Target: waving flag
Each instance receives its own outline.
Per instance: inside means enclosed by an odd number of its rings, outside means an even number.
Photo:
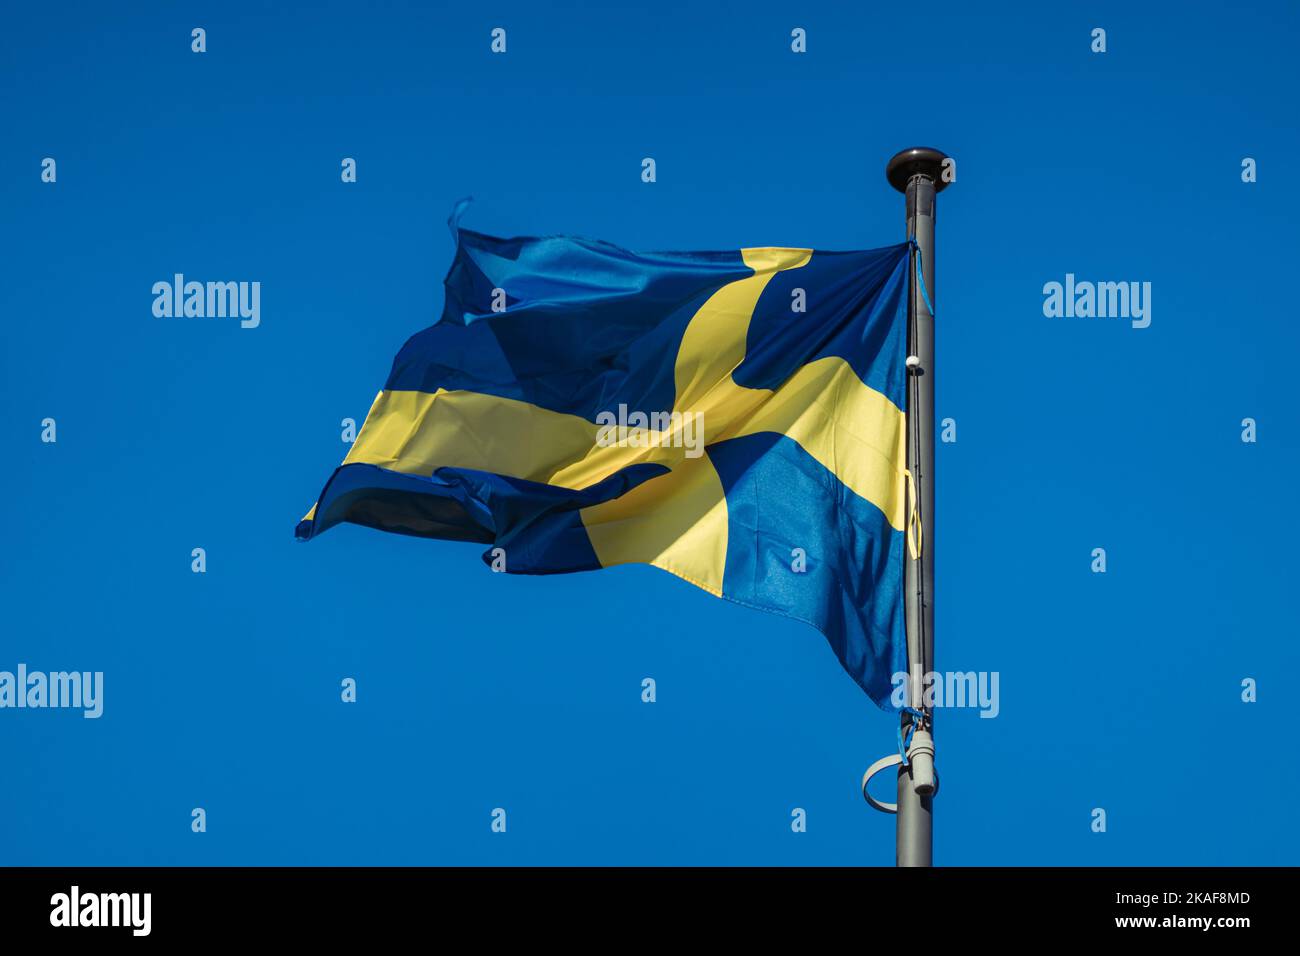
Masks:
[[[906,493],[904,409],[908,244],[859,253],[787,248],[752,248],[729,252],[635,254],[602,242],[563,237],[502,239],[460,229],[442,317],[403,346],[350,451],[296,531],[309,540],[342,521],[412,535],[490,543],[483,560],[507,572],[538,574],[591,570],[635,561],[657,566],[719,597],[805,621],[823,632],[845,668],[879,706],[888,708],[892,674],[906,669],[902,594]]]

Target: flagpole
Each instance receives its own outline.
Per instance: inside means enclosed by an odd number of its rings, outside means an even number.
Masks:
[[[908,766],[899,766],[897,785],[896,860],[898,866],[930,866],[932,862],[932,801],[937,782],[933,767],[933,715],[923,702],[923,675],[934,670],[934,366],[934,248],[935,196],[948,184],[943,177],[945,154],[932,148],[911,148],[897,153],[887,164],[886,174],[891,185],[906,196],[907,238],[915,240],[909,273],[909,296],[907,406],[907,466],[913,479],[909,485],[908,538],[904,578],[910,707],[923,716],[905,712],[901,717],[904,737],[910,740]],[[917,253],[923,284],[917,283]],[[919,530],[914,533],[912,521],[919,521]]]

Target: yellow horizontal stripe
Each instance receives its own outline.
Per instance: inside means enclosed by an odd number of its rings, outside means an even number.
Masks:
[[[433,393],[414,391],[381,391],[343,464],[367,463],[403,473],[428,474],[437,467],[456,467],[483,470],[549,484],[558,471],[594,452],[622,450],[596,448],[597,426],[578,416],[551,411],[526,402],[475,392],[440,389]]]

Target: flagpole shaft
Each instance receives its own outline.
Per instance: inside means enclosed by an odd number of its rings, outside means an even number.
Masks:
[[[886,171],[889,181],[906,196],[907,235],[916,241],[909,272],[909,306],[907,410],[907,464],[915,491],[915,500],[909,498],[909,516],[914,508],[919,524],[919,557],[907,545],[904,581],[910,706],[927,714],[933,732],[933,717],[923,700],[924,675],[934,670],[934,420],[935,354],[934,319],[924,293],[935,303],[934,240],[936,194],[947,185],[942,176],[944,155],[936,150],[920,148],[902,151],[891,160]],[[900,767],[898,775],[896,831],[896,861],[898,866],[930,866],[932,862],[932,795],[916,793],[911,766]],[[906,713],[902,718],[905,734],[915,718]],[[925,292],[917,281],[917,250]]]

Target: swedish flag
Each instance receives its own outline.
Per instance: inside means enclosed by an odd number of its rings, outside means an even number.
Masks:
[[[824,632],[844,667],[878,705],[888,708],[892,674],[906,669],[902,595],[906,493],[904,405],[908,244],[854,253],[755,247],[732,252],[634,254],[609,244],[567,237],[501,239],[460,229],[441,319],[405,343],[352,448],[296,531],[306,540],[343,521],[410,535],[491,543],[483,558],[509,572],[543,574],[597,569],[630,562],[651,563],[719,597],[805,621]]]

